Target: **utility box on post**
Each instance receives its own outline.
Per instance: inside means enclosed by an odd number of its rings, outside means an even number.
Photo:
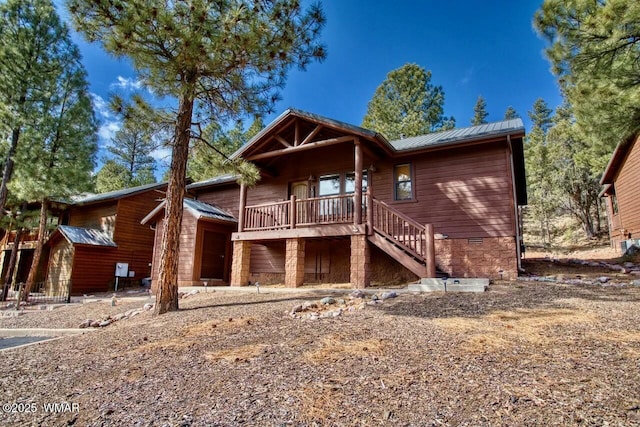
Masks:
[[[122,277],[127,278],[129,274],[128,267],[128,263],[116,263],[115,274],[115,290],[117,293],[119,278]]]

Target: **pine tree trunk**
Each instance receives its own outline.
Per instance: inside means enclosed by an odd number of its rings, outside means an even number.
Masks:
[[[14,167],[14,157],[16,152],[21,130],[20,127],[15,127],[12,132],[11,145],[6,158],[2,178],[0,185],[0,214],[4,214],[4,208],[6,203],[8,192],[8,184],[12,176]]]
[[[41,202],[41,206],[37,241],[33,259],[29,272],[25,286],[23,300],[26,301],[32,288],[36,278],[46,236],[47,229],[46,225],[47,221],[48,205],[46,198],[43,198]]]
[[[173,146],[171,166],[166,198],[165,212],[158,283],[154,315],[178,310],[178,282],[179,242],[183,209],[183,202],[186,184],[186,168],[189,148],[194,98],[190,93],[182,97],[180,101]]]

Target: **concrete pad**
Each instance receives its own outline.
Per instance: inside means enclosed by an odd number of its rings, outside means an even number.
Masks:
[[[445,280],[436,278],[422,278],[418,284],[413,284],[408,286],[409,291],[426,292],[473,292],[478,293],[486,291],[489,285],[490,280],[481,278],[449,278]]]

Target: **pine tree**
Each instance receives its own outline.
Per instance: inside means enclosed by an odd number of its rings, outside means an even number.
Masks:
[[[38,125],[26,124],[22,133],[23,142],[16,151],[15,179],[10,182],[9,187],[14,196],[20,200],[39,201],[41,206],[38,224],[38,238],[33,260],[27,280],[24,295],[26,300],[35,281],[43,248],[48,232],[48,203],[50,199],[64,199],[71,195],[90,189],[95,153],[97,149],[96,138],[97,123],[95,119],[84,68],[81,63],[79,49],[68,40],[65,64],[56,78],[51,80],[46,101],[39,103],[37,109]]]
[[[324,47],[315,42],[326,19],[318,4],[304,11],[297,0],[252,1],[248,0],[223,0],[212,3],[205,0],[195,0],[188,2],[168,2],[156,0],[112,0],[108,2],[95,2],[87,0],[70,0],[68,4],[75,26],[89,41],[100,42],[107,51],[119,57],[128,57],[145,84],[159,96],[174,96],[178,102],[172,143],[172,156],[166,201],[155,314],[178,310],[177,281],[179,238],[186,181],[186,168],[190,144],[206,117],[218,123],[243,113],[260,114],[268,110],[277,98],[275,89],[283,86],[287,72],[294,64],[304,69],[312,60],[323,60],[326,54]]]
[[[544,244],[551,244],[553,239],[552,217],[559,207],[557,188],[554,184],[552,161],[552,155],[547,144],[547,132],[553,121],[552,111],[543,99],[539,98],[534,103],[533,110],[528,113],[532,123],[532,128],[526,138],[525,151],[525,157],[527,180],[527,190],[529,202],[527,212],[539,225],[540,236]]]
[[[487,123],[488,112],[486,110],[486,100],[480,95],[477,99],[476,103],[474,107],[474,115],[471,121],[471,125],[475,126]]]
[[[241,123],[237,123],[234,128],[226,132],[222,130],[218,124],[214,123],[208,126],[204,133],[206,136],[205,141],[213,141],[213,148],[208,144],[201,141],[196,141],[193,149],[190,154],[189,162],[187,166],[188,176],[197,181],[203,180],[223,174],[236,172],[232,164],[229,163],[229,157],[244,144],[245,144],[263,128],[264,124],[261,118],[256,118],[248,129],[244,131]]]
[[[504,120],[510,120],[518,118],[520,118],[520,116],[512,106],[509,106],[505,112],[504,116]]]
[[[35,127],[40,119],[41,103],[47,103],[56,82],[66,64],[74,62],[76,54],[67,27],[60,21],[51,0],[8,0],[0,5],[0,106],[0,119],[9,135],[9,143],[5,150],[3,173],[0,185],[0,213],[4,212],[8,191],[8,184],[13,176],[17,152],[25,127],[29,124]]]
[[[605,1],[583,0],[568,1],[560,0],[545,0],[534,19],[534,26],[551,44],[546,52],[568,101],[571,105],[578,125],[590,140],[589,145],[602,145],[597,150],[610,154],[617,143],[640,130],[640,32],[640,2],[628,0],[613,0]]]
[[[599,183],[601,171],[595,167],[592,161],[594,157],[590,151],[589,145],[581,134],[580,129],[576,124],[570,106],[566,104],[557,108],[554,118],[554,123],[547,133],[546,145],[552,153],[551,164],[547,169],[554,179],[554,184],[560,193],[559,202],[562,209],[573,216],[581,226],[587,238],[593,238],[600,232],[599,228],[600,204],[599,194],[601,187]]]
[[[441,86],[432,86],[431,81],[431,72],[415,64],[407,64],[390,72],[383,83],[376,90],[372,98],[368,104],[367,111],[362,123],[363,127],[377,131],[390,140],[421,135],[437,131],[450,129],[455,126],[455,119],[451,117],[444,117],[444,92]]]

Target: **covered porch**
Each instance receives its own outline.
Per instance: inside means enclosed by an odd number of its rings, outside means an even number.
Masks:
[[[353,287],[362,288],[370,284],[370,243],[375,245],[419,277],[435,277],[435,262],[433,229],[430,225],[420,224],[375,197],[371,178],[376,171],[374,163],[389,154],[388,142],[381,136],[368,130],[295,111],[289,110],[234,155],[255,163],[261,171],[263,178],[253,189],[241,185],[239,202],[238,231],[231,236],[234,245],[231,286],[249,285],[251,274],[252,245],[262,242],[284,241],[286,246],[284,264],[285,286],[296,287],[304,284],[304,272],[306,241],[312,239],[348,238],[350,245],[350,281]]]

